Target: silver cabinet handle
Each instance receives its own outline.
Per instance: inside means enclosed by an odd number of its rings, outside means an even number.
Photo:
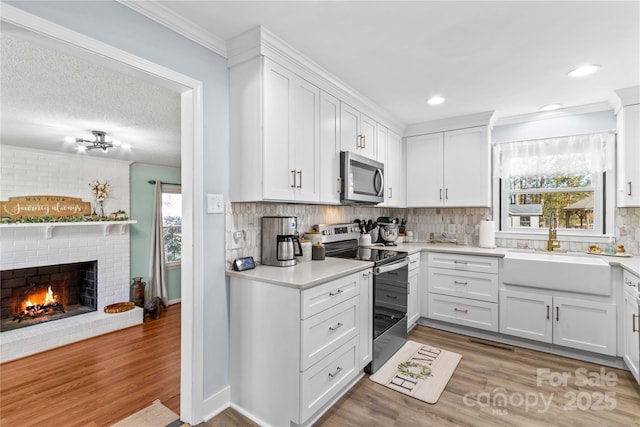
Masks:
[[[442,188],[440,188],[439,191],[439,200],[442,200]]]
[[[464,313],[468,313],[468,310],[466,309],[462,309],[454,308],[454,311]]]
[[[549,320],[550,316],[550,305],[546,305],[546,319]]]
[[[343,326],[343,323],[339,322],[335,325],[337,326],[331,327],[330,325],[329,330],[331,332],[337,331],[336,330]]]
[[[413,264],[417,262],[417,260],[411,260],[410,263]]]
[[[463,285],[468,285],[468,282],[455,281],[454,279],[454,284]]]
[[[291,172],[293,176],[293,185],[292,183],[291,188],[296,188],[296,170],[291,170]]]
[[[329,296],[334,297],[332,296],[336,296],[344,292],[342,289],[338,289],[337,291],[331,292],[330,291]]]
[[[632,332],[640,332],[640,330],[635,326],[636,324],[636,320],[639,316],[635,314],[632,313]]]
[[[556,307],[556,321],[559,321],[559,307]]]
[[[393,198],[392,193],[392,189],[393,191],[392,187],[389,187],[388,190],[389,190],[389,194],[388,198],[390,199]]]
[[[298,173],[299,179],[299,183],[297,187],[301,189],[302,187],[302,170],[300,170],[296,173]]]
[[[632,194],[632,183],[630,180],[628,183],[628,190],[629,188],[628,196],[631,196]]]
[[[333,378],[339,374],[343,369],[342,367],[338,366],[334,372],[333,373],[329,373],[328,376],[331,378]]]
[[[466,265],[467,263],[467,261],[459,260],[454,260],[454,262],[453,260],[454,264],[461,264]]]
[[[337,177],[338,187],[337,193],[342,193],[342,179],[340,176],[338,179]]]
[[[448,188],[445,188],[445,200],[448,200]]]

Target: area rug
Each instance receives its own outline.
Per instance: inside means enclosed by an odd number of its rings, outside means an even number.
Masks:
[[[161,427],[178,425],[179,426],[183,424],[179,420],[179,416],[161,403],[160,400],[156,400],[149,406],[135,413],[113,425],[112,427]]]
[[[454,372],[462,356],[456,353],[408,340],[395,354],[374,374],[370,376],[371,380],[394,390],[431,404],[436,403]]]

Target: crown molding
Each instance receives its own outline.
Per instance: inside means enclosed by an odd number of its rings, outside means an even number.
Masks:
[[[452,117],[430,121],[409,125],[406,129],[404,135],[405,137],[421,135],[445,131],[481,126],[485,126],[493,127],[493,124],[495,116],[494,111],[488,111],[462,116]]]
[[[618,114],[618,113],[622,107],[636,104],[640,104],[640,86],[634,86],[626,88],[615,90],[609,98],[608,100],[615,113]]]
[[[191,21],[177,14],[165,6],[154,1],[124,0],[116,0],[121,4],[162,25],[200,45],[226,58],[227,56],[227,50],[225,40],[197,25]]]
[[[564,108],[556,110],[544,112],[536,112],[513,116],[498,118],[495,124],[497,126],[528,122],[558,118],[604,111],[613,109],[609,102],[599,102],[601,103],[596,103]]]
[[[227,45],[228,58],[227,62],[230,69],[239,64],[261,55],[266,56],[300,76],[312,84],[324,90],[374,119],[398,134],[402,134],[405,124],[390,115],[386,110],[364,95],[355,90],[336,76],[303,54],[292,47],[286,42],[267,29],[260,25],[242,34],[228,40]]]

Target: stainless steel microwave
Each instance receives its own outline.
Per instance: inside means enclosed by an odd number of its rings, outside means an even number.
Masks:
[[[341,197],[341,203],[346,204],[361,204],[374,205],[384,201],[384,164],[349,151],[341,151],[340,156],[340,172],[342,186]]]

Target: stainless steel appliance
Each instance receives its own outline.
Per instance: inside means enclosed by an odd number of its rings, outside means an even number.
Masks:
[[[340,174],[342,186],[341,191],[341,202],[344,204],[361,204],[374,205],[384,201],[384,164],[360,155],[347,151],[341,151],[340,156]]]
[[[320,233],[321,239],[324,244],[327,257],[351,258],[366,261],[374,262],[373,297],[373,314],[374,332],[372,337],[374,352],[372,362],[364,369],[370,373],[375,373],[407,340],[407,301],[408,279],[408,253],[389,249],[383,246],[359,247],[358,240],[360,234],[358,225],[354,223],[345,223],[341,224],[331,224],[315,225],[312,231]]]
[[[261,236],[262,256],[261,264],[284,267],[296,265],[296,256],[302,256],[302,250],[297,231],[297,217],[262,216],[262,232]]]

